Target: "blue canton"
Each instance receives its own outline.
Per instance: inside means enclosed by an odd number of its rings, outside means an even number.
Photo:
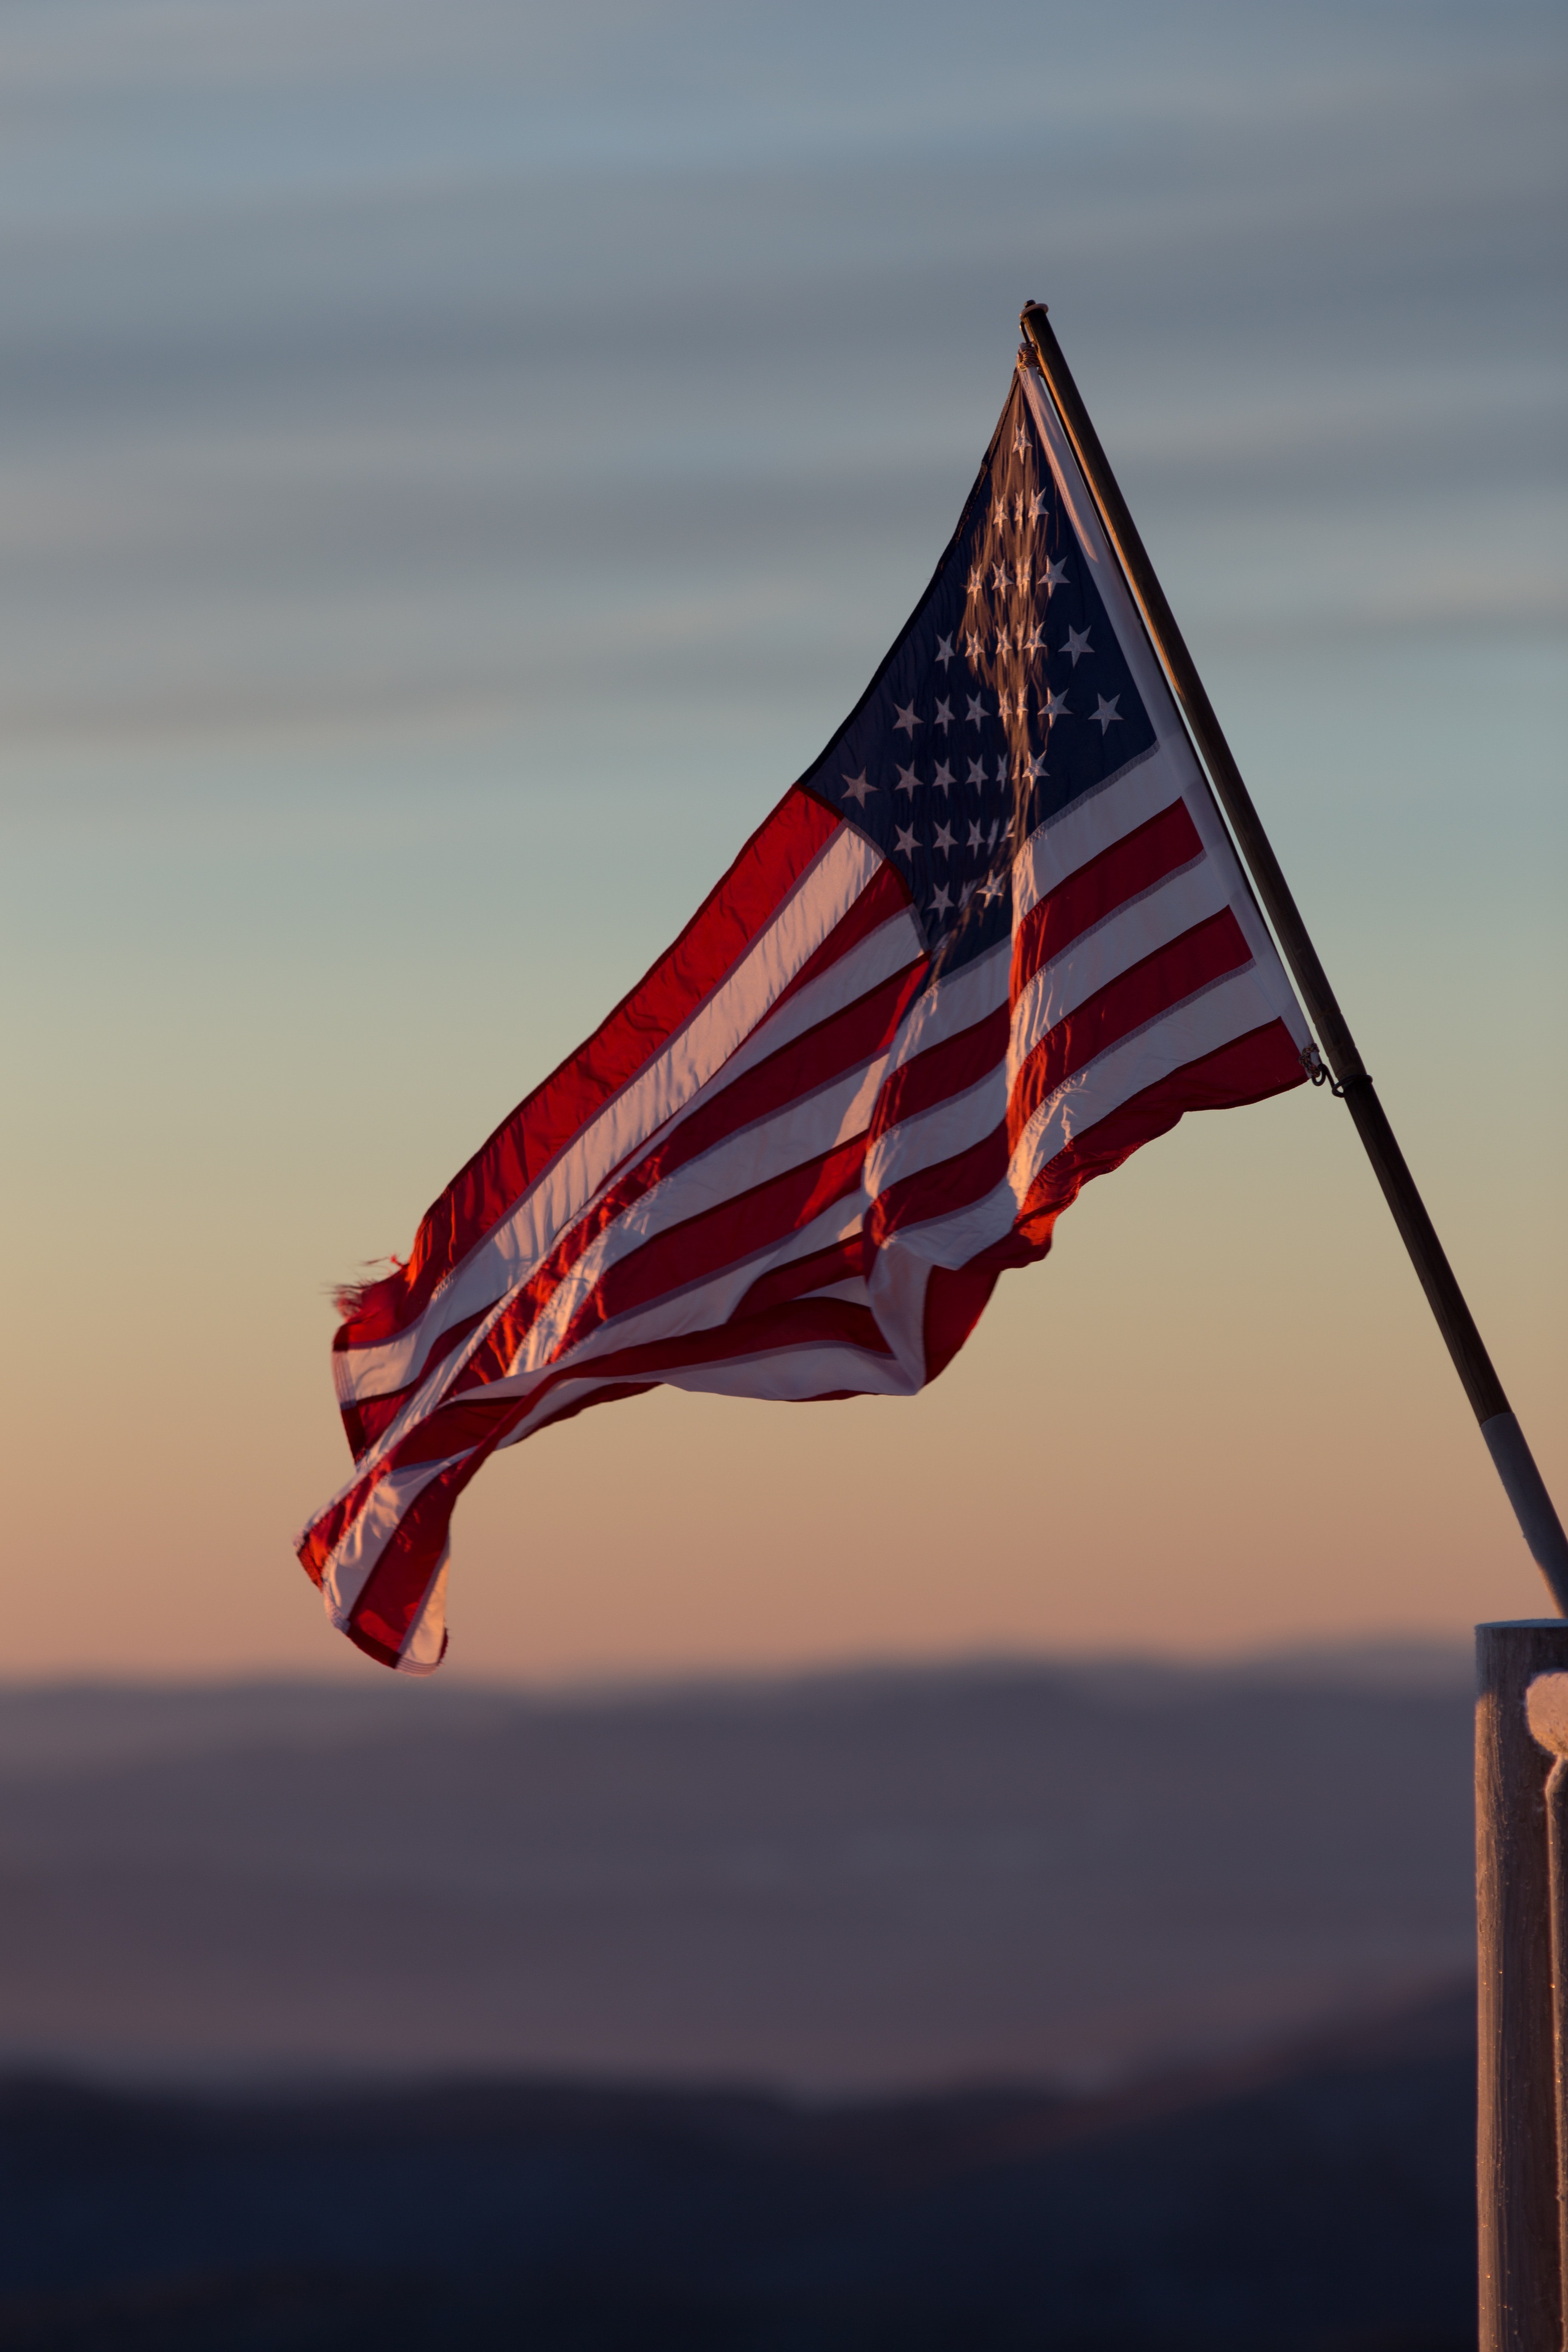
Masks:
[[[847,723],[800,782],[876,844],[904,878],[934,968],[950,971],[1012,934],[1012,858],[1039,824],[1153,747],[1154,731],[1076,540],[1017,377],[955,535],[921,601]]]

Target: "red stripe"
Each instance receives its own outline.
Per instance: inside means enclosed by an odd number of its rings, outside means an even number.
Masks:
[[[1056,1216],[1075,1199],[1084,1183],[1120,1166],[1133,1150],[1173,1127],[1186,1111],[1234,1108],[1268,1097],[1305,1083],[1299,1049],[1282,1021],[1275,1020],[1188,1064],[1148,1087],[1086,1129],[1047,1164],[1031,1185],[1019,1222]]]
[[[879,1101],[870,1131],[874,1139],[905,1120],[968,1088],[994,1068],[1005,1055],[1011,1026],[1011,1007],[1005,1002],[966,1029],[912,1057],[892,1075]]]
[[[345,1296],[345,1321],[334,1342],[342,1349],[390,1339],[418,1318],[437,1286],[538,1178],[588,1119],[643,1068],[731,970],[837,828],[840,819],[810,795],[794,789],[753,836],[674,944],[585,1044],[508,1118],[426,1213],[406,1264],[391,1276]]]
[[[1037,1179],[1013,1231],[959,1269],[932,1268],[928,1280],[924,1323],[925,1380],[936,1379],[973,1329],[1002,1271],[1041,1260],[1050,1249],[1057,1219],[1088,1181],[1118,1167],[1142,1145],[1171,1129],[1189,1111],[1236,1108],[1281,1093],[1306,1082],[1298,1049],[1283,1022],[1276,1020],[1202,1056],[1145,1089],[1077,1138]]]
[[[307,1528],[299,1542],[298,1555],[313,1582],[321,1586],[331,1555],[360,1514],[374,1486],[385,1474],[388,1465],[382,1461],[330,1506]]]
[[[666,1231],[607,1272],[577,1312],[555,1351],[561,1357],[616,1317],[708,1276],[734,1260],[761,1253],[771,1242],[798,1228],[858,1186],[866,1143],[863,1133],[831,1153],[822,1154]],[[441,1458],[465,1445],[489,1441],[495,1413],[504,1418],[518,1410],[514,1399],[488,1400],[476,1392],[501,1375],[496,1369],[468,1381],[473,1367],[465,1367],[465,1383],[399,1440],[377,1469],[379,1474]],[[355,1492],[367,1494],[374,1481],[363,1481]],[[563,1365],[560,1377],[574,1377],[571,1365]]]
[[[722,1268],[762,1254],[773,1243],[802,1227],[859,1187],[867,1141],[864,1130],[847,1141],[761,1182],[654,1236],[640,1248],[609,1267],[573,1319],[558,1350],[563,1355],[599,1328],[675,1290],[705,1280]]]
[[[1002,1123],[955,1155],[892,1182],[873,1201],[864,1222],[873,1247],[879,1248],[900,1228],[925,1223],[970,1206],[1001,1183],[1007,1171],[1009,1150],[1006,1125]]]
[[[664,1373],[809,1346],[839,1345],[887,1360],[892,1353],[868,1307],[855,1301],[806,1297],[769,1307],[753,1316],[616,1350],[575,1368],[563,1365],[549,1376],[545,1390],[584,1377],[638,1378],[651,1371]],[[533,1392],[531,1410],[542,1391]]]
[[[865,1275],[865,1245],[862,1234],[857,1234],[847,1240],[793,1260],[759,1277],[737,1305],[731,1320],[739,1320],[776,1304],[810,1294],[846,1280]]]
[[[763,1020],[772,1020],[785,1003],[889,921],[901,918],[909,926],[911,947],[918,947],[918,936],[910,919],[910,895],[900,874],[891,865],[884,863],[835,929],[802,966],[768,1011]]]
[[[939,1377],[970,1336],[990,1298],[1004,1265],[990,1263],[993,1253],[989,1252],[958,1270],[932,1266],[928,1276],[923,1318],[922,1343],[924,1378],[926,1384]],[[1043,1256],[1048,1239],[1037,1253]]]
[[[358,1402],[349,1402],[341,1406],[341,1415],[351,1450],[356,1463],[363,1459],[395,1418],[412,1390],[405,1388]]]
[[[728,1136],[811,1092],[887,1048],[925,971],[927,960],[921,956],[710,1097],[679,1124],[650,1155],[595,1204],[586,1220],[561,1235],[550,1257],[511,1303],[462,1377],[464,1386],[493,1377],[510,1365],[538,1315],[591,1241],[629,1206],[673,1171]],[[380,1395],[357,1397],[341,1409],[353,1458],[362,1460],[443,1358],[462,1343],[491,1310],[483,1308],[458,1320],[437,1336],[413,1380]],[[798,976],[819,976],[888,919],[889,902],[900,909],[906,902],[902,884],[887,892],[879,873]],[[795,991],[793,982],[765,1018]],[[873,919],[863,919],[863,910],[873,901]],[[334,1344],[344,1346],[344,1326]]]
[[[674,1371],[805,1347],[840,1346],[886,1360],[891,1354],[868,1309],[848,1301],[809,1299],[781,1306],[745,1320],[607,1354],[589,1367],[561,1367],[524,1400],[492,1401],[481,1437],[469,1455],[437,1474],[413,1501],[370,1574],[350,1614],[350,1636],[385,1664],[394,1664],[426,1596],[447,1545],[451,1513],[462,1491],[517,1422],[534,1412],[553,1388],[584,1378],[607,1382],[597,1400],[636,1392]],[[473,1408],[444,1407],[431,1419],[447,1433],[432,1451],[438,1455],[453,1449],[452,1423]],[[595,1398],[569,1401],[538,1425],[570,1417]]]
[[[420,1611],[445,1553],[452,1511],[459,1496],[494,1447],[486,1447],[439,1473],[410,1504],[351,1610],[346,1629],[352,1639],[383,1662],[394,1664]]]
[[[1036,973],[1100,921],[1146,889],[1204,856],[1201,839],[1185,803],[1179,800],[1070,874],[1027,912],[1015,936],[1010,987],[1015,1003]]]
[[[585,1362],[559,1364],[546,1372],[521,1395],[479,1396],[441,1404],[398,1444],[391,1463],[399,1472],[464,1453],[466,1460],[487,1456],[558,1387],[579,1380],[630,1379],[803,1345],[849,1344],[883,1359],[891,1352],[868,1307],[855,1301],[808,1297],[781,1302],[689,1333],[669,1335],[598,1355]],[[371,1574],[377,1575],[399,1539],[395,1536]],[[443,1470],[431,1484],[441,1485],[449,1475]]]
[[[1076,871],[1029,911],[1016,936],[1009,981],[1013,1004],[1037,971],[1104,918],[1153,885],[1204,856],[1201,841],[1185,803],[1178,801]],[[1005,1054],[1011,1025],[1011,1005],[1002,1004],[964,1031],[912,1057],[894,1074],[879,1102],[872,1127],[873,1139],[978,1082]],[[1089,1002],[1108,1012],[1109,989]],[[1050,1033],[1066,1045],[1060,1030]]]
[[[1227,907],[1121,972],[1057,1024],[1030,1052],[1015,1082],[1008,1108],[1009,1147],[1015,1149],[1034,1113],[1066,1079],[1110,1048],[1214,981],[1251,962],[1251,951],[1232,909]]]
[[[562,1236],[549,1258],[514,1296],[455,1385],[467,1388],[504,1374],[562,1282],[595,1240],[664,1180],[718,1144],[869,1062],[889,1044],[925,970],[923,959],[820,1023],[700,1105]]]

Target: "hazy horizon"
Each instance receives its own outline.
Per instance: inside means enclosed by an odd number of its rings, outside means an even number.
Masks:
[[[685,1668],[657,1665],[567,1679],[520,1670],[497,1675],[472,1662],[453,1665],[440,1675],[440,1689],[563,1704],[628,1696],[758,1691],[805,1683],[950,1675],[1005,1677],[1012,1673],[1147,1674],[1193,1681],[1270,1675],[1374,1685],[1384,1678],[1394,1688],[1430,1675],[1464,1680],[1473,1673],[1474,1642],[1462,1635],[1421,1635],[1393,1626],[1380,1634],[1196,1650],[1101,1645],[1078,1649],[998,1645],[923,1652],[894,1648]],[[354,1653],[328,1654],[306,1664],[245,1671],[111,1672],[39,1675],[0,1674],[0,1702],[77,1692],[198,1694],[275,1687],[346,1693],[381,1687],[383,1677],[366,1677]]]
[[[1470,1691],[1460,1667],[1371,1674],[1363,1672],[994,1664],[567,1693],[400,1679],[0,1693],[0,2066],[169,2080],[501,2070],[673,2081],[757,2080],[810,2091],[904,2090],[983,2078],[1099,2084],[1260,2052],[1300,2033],[1421,2000],[1465,1978],[1473,1963]]]

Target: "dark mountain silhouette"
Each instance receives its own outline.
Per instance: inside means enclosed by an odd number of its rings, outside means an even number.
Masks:
[[[529,2346],[531,2352],[763,2347],[782,2352],[1457,2352],[1474,2342],[1473,1998],[1469,1990],[1234,2068],[1154,2082],[1096,2100],[995,2088],[901,2100],[805,2105],[757,2093],[495,2083],[270,2099],[171,2098],[19,2081],[1,2098],[0,2346],[147,2352]]]

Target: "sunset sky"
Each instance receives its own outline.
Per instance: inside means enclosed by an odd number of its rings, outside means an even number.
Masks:
[[[0,795],[7,1304],[5,1675],[380,1674],[327,1626],[290,1542],[349,1466],[328,1373],[334,1284],[396,1250],[456,1167],[649,964],[857,698],[947,541],[1007,389],[1022,301],[1044,299],[1548,1484],[1568,1504],[1567,982],[1563,12],[1546,5],[1079,5],[504,6],[488,0],[53,0],[8,11],[0,61]],[[791,1408],[662,1394],[587,1415],[492,1463],[456,1517],[448,1674],[548,1680],[977,1652],[1129,1648],[1184,1654],[1464,1628],[1548,1605],[1342,1106],[1307,1089],[1253,1109],[1192,1120],[1084,1194],[1044,1266],[1007,1277],[964,1354],[918,1400]]]

